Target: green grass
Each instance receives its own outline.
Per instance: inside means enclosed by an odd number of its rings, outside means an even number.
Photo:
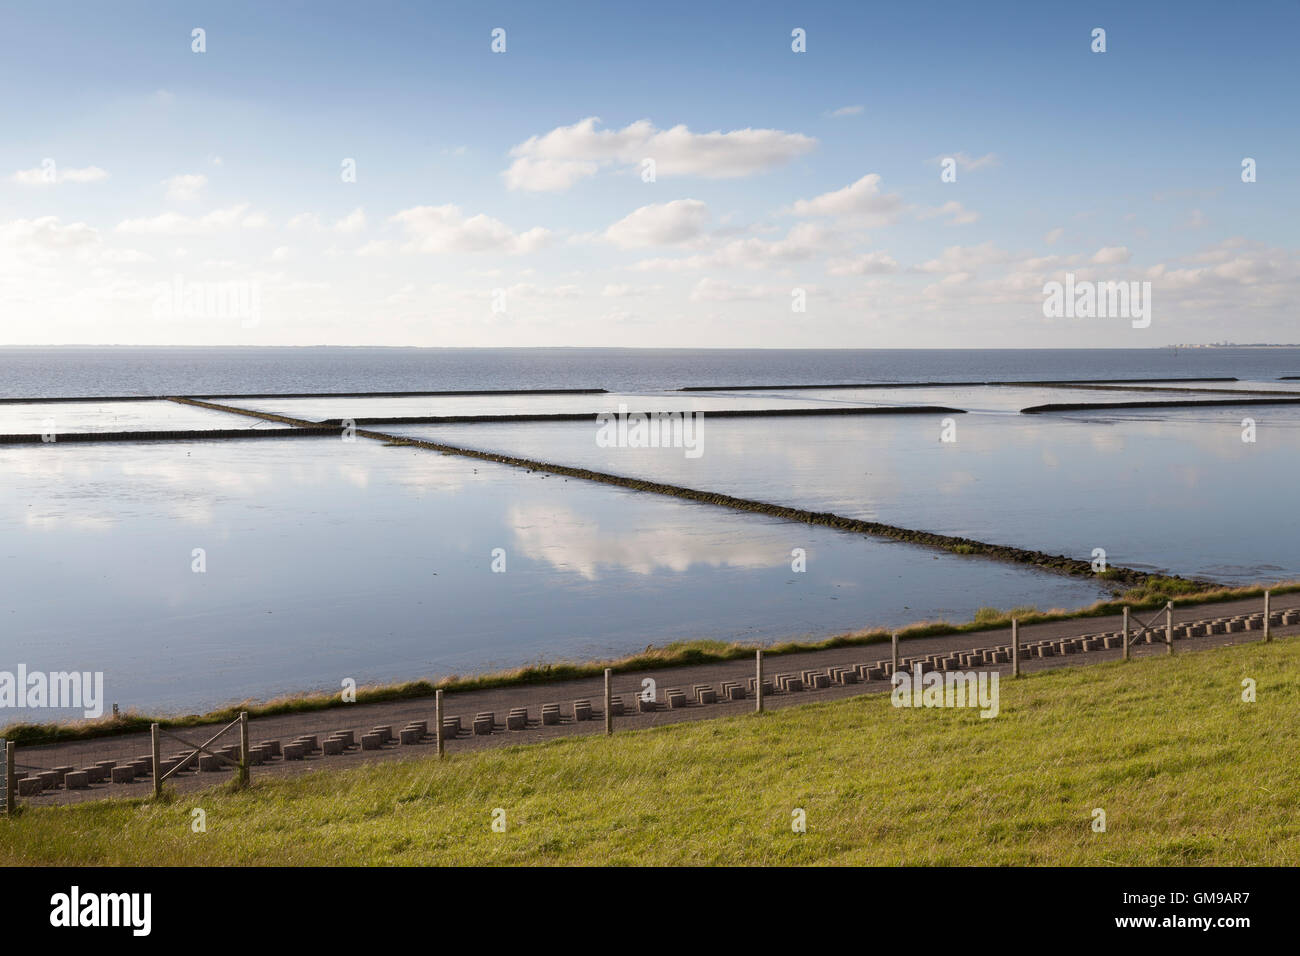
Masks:
[[[1300,641],[1283,641],[1066,669],[1001,683],[1001,716],[981,720],[976,711],[894,709],[882,694],[738,717],[452,756],[442,762],[426,757],[283,779],[263,778],[243,793],[217,789],[160,802],[110,801],[71,807],[29,808],[0,826],[0,864],[886,864],[1293,865],[1300,857],[1300,777],[1293,766],[1300,732]],[[791,833],[792,809],[807,811],[807,834]],[[1241,680],[1256,679],[1258,702],[1241,702]],[[191,810],[206,810],[207,833],[191,832]],[[492,809],[506,810],[507,832],[490,831]],[[1091,831],[1092,810],[1106,811],[1108,832]]]

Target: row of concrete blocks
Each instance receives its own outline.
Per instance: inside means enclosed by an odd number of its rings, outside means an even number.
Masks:
[[[1123,631],[1084,635],[1077,638],[1023,642],[1020,649],[1022,659],[1038,659],[1106,649],[1123,649]],[[1011,645],[1007,645],[934,655],[900,658],[899,667],[910,671],[917,663],[934,670],[949,670],[1011,663]],[[1174,640],[1263,630],[1263,612],[1249,614],[1176,624],[1173,629]],[[886,679],[892,675],[892,661],[881,660],[871,665],[858,665],[860,676],[868,681]],[[1300,623],[1300,610],[1273,612],[1270,616],[1271,626],[1293,626]],[[1137,640],[1146,644],[1160,644],[1166,641],[1165,627],[1159,625],[1143,633]],[[1136,633],[1136,626],[1130,633],[1131,641]]]
[[[27,771],[17,779],[18,795],[23,796],[35,795],[44,791],[62,788],[69,790],[88,789],[92,784],[105,782],[128,783],[140,776],[149,776],[152,772],[152,756],[143,756],[120,764],[115,760],[98,761],[93,765],[78,769],[71,766],[62,766],[43,771]]]

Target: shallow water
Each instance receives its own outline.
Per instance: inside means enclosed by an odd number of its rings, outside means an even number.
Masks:
[[[570,395],[427,396],[284,399],[269,398],[221,400],[222,404],[316,421],[347,418],[517,415],[574,413],[594,415],[603,412],[617,413],[623,405],[628,412],[666,412],[809,408],[828,404],[828,400],[815,396],[792,395],[766,396],[650,392]]]
[[[1093,582],[682,501],[366,440],[303,438],[279,440],[0,447],[0,581],[3,587],[4,669],[104,671],[108,705],[192,713],[234,700],[312,689],[336,690],[347,676],[362,682],[402,680],[561,659],[625,654],[681,638],[772,640],[943,617],[964,621],[983,605],[1079,606],[1102,596]],[[61,717],[47,711],[4,713],[4,721]],[[791,571],[793,549],[806,550],[807,572]],[[491,570],[496,547],[504,550],[505,573]],[[192,570],[198,548],[204,549],[205,572]]]
[[[0,434],[55,434],[66,433],[185,430],[282,427],[272,423],[258,422],[250,418],[164,400],[117,402],[0,403]]]
[[[681,449],[599,448],[593,424],[545,423],[536,425],[392,426],[385,431],[772,502],[1091,560],[1094,548],[1103,548],[1112,564],[1241,583],[1300,577],[1300,538],[1288,531],[1300,501],[1294,477],[1300,470],[1300,409],[1290,405],[1244,408],[1093,410],[1042,415],[968,414],[954,419],[954,442],[942,442],[943,418],[937,415],[808,420],[804,419],[705,420],[700,457],[688,459]],[[1243,443],[1243,418],[1256,421],[1256,441]]]
[[[693,386],[942,381],[966,381],[1229,376],[1274,379],[1282,375],[1300,375],[1300,349],[897,350],[481,349],[341,348],[198,348],[0,348],[0,397],[107,395],[148,395],[470,389],[587,388],[640,391]]]

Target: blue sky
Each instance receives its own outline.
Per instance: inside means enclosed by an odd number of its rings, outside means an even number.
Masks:
[[[0,41],[0,257],[0,343],[754,346],[1139,346],[1198,341],[1291,341],[1298,279],[1294,41],[1300,4],[1154,4],[745,4],[229,3],[4,4]],[[1151,281],[1152,323],[1144,329],[1118,318],[1045,318],[1042,285],[1069,272],[1086,281]],[[212,295],[235,284],[258,306],[252,318],[213,313]],[[957,182],[940,181],[941,158],[957,159]],[[1258,181],[1241,182],[1242,158],[1257,160]],[[1107,52],[1090,51],[1092,28],[1106,29]],[[506,29],[506,52],[492,53],[490,32]],[[807,52],[791,51],[792,29],[806,30]],[[207,292],[208,308],[184,309],[180,300]],[[192,52],[192,29],[206,30],[206,52]],[[343,160],[356,160],[356,182],[342,181]],[[643,158],[658,164],[653,183],[640,176]]]

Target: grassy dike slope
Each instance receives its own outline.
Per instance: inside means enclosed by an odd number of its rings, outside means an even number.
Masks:
[[[1131,662],[1066,668],[1001,684],[1001,716],[982,720],[976,711],[894,709],[885,694],[782,709],[776,712],[454,756],[442,762],[426,757],[258,783],[242,794],[219,789],[158,804],[120,801],[27,810],[0,825],[1,864],[1094,864],[1294,864],[1300,861],[1300,776],[1294,769],[1300,734],[1300,640],[1285,640]],[[806,809],[808,833],[791,832],[791,810]],[[1106,810],[1108,831],[1094,834],[1090,825],[1096,806]],[[206,810],[207,833],[190,831],[193,807]],[[1258,702],[1242,702],[1242,679],[1256,679]],[[491,811],[506,810],[507,832],[490,831]]]

